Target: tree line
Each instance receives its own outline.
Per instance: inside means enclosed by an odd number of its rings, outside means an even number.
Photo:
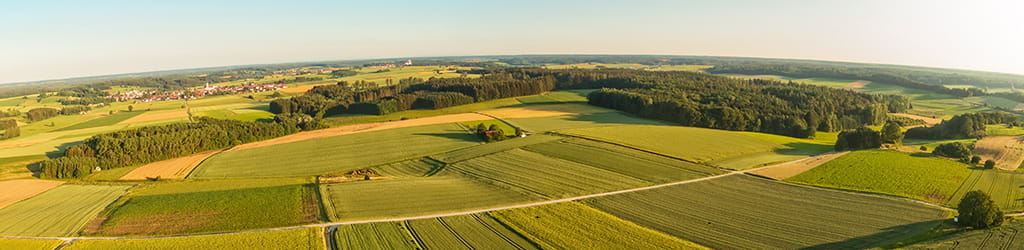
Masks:
[[[986,135],[986,125],[999,124],[1008,124],[1016,126],[1022,125],[1020,119],[1015,115],[1006,113],[984,112],[957,115],[950,119],[942,121],[941,123],[931,127],[919,127],[910,129],[905,132],[906,138],[921,139],[947,139],[970,138],[979,138]]]

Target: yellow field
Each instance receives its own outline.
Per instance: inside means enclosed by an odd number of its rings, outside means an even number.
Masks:
[[[144,180],[148,178],[158,177],[162,179],[183,179],[197,166],[208,157],[221,151],[220,149],[206,152],[194,154],[189,156],[176,158],[147,164],[137,168],[120,178],[123,180]]]
[[[0,209],[6,206],[31,197],[65,183],[61,181],[30,179],[23,179],[21,180],[16,180],[0,181],[0,202]]]

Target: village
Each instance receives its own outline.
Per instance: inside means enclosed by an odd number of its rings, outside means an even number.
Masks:
[[[235,86],[219,86],[215,85],[211,86],[208,82],[203,88],[199,88],[175,91],[145,90],[133,90],[113,93],[105,97],[116,101],[139,100],[143,102],[157,101],[178,100],[183,98],[194,99],[200,98],[211,95],[238,94],[262,92],[288,88],[284,83],[271,83],[265,84],[247,83]]]

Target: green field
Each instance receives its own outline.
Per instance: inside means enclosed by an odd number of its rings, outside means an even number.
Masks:
[[[647,228],[575,202],[568,202],[554,204],[491,212],[495,217],[538,244],[545,249],[706,249],[705,247]]]
[[[569,91],[556,91],[530,96],[517,98],[517,100],[525,104],[544,104],[557,103],[580,102],[587,102],[588,100],[586,97],[589,93],[596,90],[573,90]]]
[[[0,235],[13,236],[70,236],[75,234],[105,208],[128,190],[131,186],[81,185],[62,185],[35,196],[0,209]]]
[[[42,155],[33,155],[29,156],[25,156],[4,158],[0,158],[0,180],[30,177],[33,173],[33,171],[39,171],[33,166],[32,170],[28,166],[32,163],[48,159],[48,158]]]
[[[155,235],[231,231],[260,228],[266,228],[302,224],[318,221],[320,214],[316,190],[309,179],[263,179],[254,180],[185,181],[143,188],[129,195],[125,203],[113,209],[99,229],[92,233],[106,235]]]
[[[320,186],[324,199],[324,205],[330,218],[334,221],[344,221],[424,215],[436,213],[474,210],[539,200],[539,198],[473,180],[451,173],[441,173],[432,177],[404,178],[385,180],[359,181],[324,185]]]
[[[514,189],[521,190],[551,198],[558,198],[612,191],[651,185],[651,183],[636,178],[570,161],[548,157],[537,153],[516,149],[472,159],[448,166],[448,170],[455,170],[483,181]]]
[[[885,246],[927,232],[948,216],[946,211],[906,201],[806,187],[739,175],[701,182],[584,200],[586,204],[634,223],[712,248],[721,249],[791,249],[808,247],[826,249],[861,249]]]
[[[692,127],[636,125],[632,126],[618,126],[575,129],[559,131],[559,133],[593,139],[650,151],[694,162],[708,162],[713,160],[722,159],[753,153],[774,151],[788,149],[787,147],[751,136],[726,131]]]
[[[297,229],[258,232],[238,233],[215,235],[145,239],[115,240],[79,240],[63,249],[156,249],[242,249],[324,249],[323,236],[323,228],[302,228]]]
[[[490,216],[478,214],[466,215],[430,219],[412,220],[407,222],[408,227],[417,240],[421,242],[426,249],[539,249],[533,242],[510,230]]]
[[[422,249],[419,242],[416,241],[408,230],[404,222],[382,222],[380,223],[369,223],[345,225],[338,226],[333,236],[335,241],[334,244],[337,249],[365,250],[405,250]]]
[[[565,139],[567,140],[548,142],[524,147],[525,150],[542,154],[546,156],[567,160],[599,168],[613,172],[655,183],[663,183],[704,177],[724,173],[720,170],[679,160],[669,158],[610,144],[581,139]]]
[[[431,156],[431,158],[448,163],[454,163],[471,159],[486,155],[500,152],[535,144],[553,141],[561,139],[562,137],[546,135],[531,135],[524,138],[516,138],[469,147],[440,154]]]
[[[886,194],[913,198],[938,203],[943,203],[950,199],[971,172],[968,165],[958,162],[940,158],[924,156],[916,156],[901,152],[877,150],[855,151],[833,160],[811,170],[790,178],[786,181],[804,184]]]
[[[514,98],[505,98],[493,100],[432,110],[423,110],[419,109],[396,112],[383,115],[355,115],[351,114],[331,116],[324,119],[330,126],[336,126],[376,122],[394,121],[403,119],[409,119],[443,115],[448,114],[457,114],[498,108],[522,106],[522,104]]]
[[[145,112],[138,111],[136,112],[118,112],[110,115],[106,115],[99,118],[90,120],[80,123],[75,124],[70,126],[61,128],[54,131],[63,131],[80,129],[97,127],[113,125],[144,113]]]
[[[428,158],[419,158],[380,166],[378,166],[371,169],[383,176],[402,177],[423,177],[432,173],[432,170],[438,169],[445,164]]]
[[[945,205],[952,207],[956,207],[967,192],[975,190],[981,190],[989,194],[999,207],[1005,211],[1016,212],[1024,212],[1024,173],[1016,172],[1008,172],[997,170],[985,170],[979,169],[971,172],[970,174]]]
[[[0,245],[7,249],[30,250],[52,250],[56,248],[64,243],[64,241],[58,240],[45,240],[23,239],[16,239],[0,238]]]
[[[575,115],[569,115],[546,117],[524,118],[518,118],[504,119],[508,122],[527,131],[534,132],[541,132],[568,129],[623,125],[639,124],[652,125],[661,125],[668,124],[665,122],[638,118],[619,112],[613,112],[588,113]]]
[[[1024,224],[1020,221],[1012,221],[999,227],[981,230],[966,230],[949,235],[943,236],[913,245],[904,247],[904,249],[1024,249],[1024,236],[1019,236],[1020,232],[1024,230]]]
[[[454,124],[438,124],[328,137],[242,150],[219,153],[206,160],[189,176],[204,179],[217,178],[233,178],[307,176],[341,172],[399,161],[476,145],[480,143],[477,137]]]

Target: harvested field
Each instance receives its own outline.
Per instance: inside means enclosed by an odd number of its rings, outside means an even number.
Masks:
[[[208,179],[221,178],[296,177],[338,173],[392,163],[472,146],[481,144],[479,138],[454,123],[441,124],[401,128],[329,137],[234,151],[229,150],[212,156],[195,169],[190,178]]]
[[[546,156],[567,160],[595,167],[655,183],[663,183],[704,177],[724,173],[723,171],[709,167],[665,157],[615,145],[582,139],[568,138],[562,141],[556,141],[527,146],[522,149],[542,154]]]
[[[869,84],[871,84],[871,81],[861,80],[857,81],[851,82],[845,85],[845,87],[855,89],[859,89],[863,88]]]
[[[827,187],[885,194],[912,198],[940,204],[945,203],[954,194],[971,172],[969,165],[947,159],[925,156],[917,156],[900,152],[881,150],[853,151],[852,152],[796,176],[786,179],[791,182]]]
[[[584,128],[559,131],[559,133],[613,143],[651,151],[695,162],[706,162],[718,159],[723,159],[752,153],[765,152],[787,149],[787,147],[751,136],[720,130],[690,127],[676,126],[628,125],[604,127]]]
[[[0,208],[2,208],[33,196],[63,184],[65,182],[59,181],[48,180],[28,179],[24,179],[20,180],[16,180],[0,181],[0,190],[4,190],[0,194]]]
[[[82,185],[69,185],[59,186],[25,200],[0,209],[0,235],[17,236],[70,236],[80,231],[83,227],[106,207],[125,193],[130,186]]]
[[[170,238],[142,239],[114,240],[78,240],[64,249],[74,250],[83,249],[96,249],[100,250],[117,249],[136,249],[140,250],[157,249],[236,249],[240,250],[259,249],[324,249],[323,228],[302,228],[285,230],[214,235]]]
[[[176,158],[152,163],[144,165],[133,170],[119,179],[125,180],[144,180],[148,178],[159,177],[162,179],[183,179],[196,167],[205,159],[222,150],[215,150],[206,152],[195,154],[189,156]]]
[[[650,229],[641,226],[576,202],[567,202],[547,205],[496,211],[491,213],[494,217],[508,225],[545,249],[708,249],[699,245]]]
[[[974,154],[980,156],[983,160],[992,160],[996,163],[995,167],[999,169],[1010,171],[1016,170],[1024,161],[1024,146],[1021,141],[1024,141],[1024,137],[1018,136],[987,136],[974,143]]]
[[[455,170],[480,180],[513,189],[536,194],[550,198],[560,198],[647,186],[653,183],[622,174],[569,161],[545,156],[540,154],[518,149],[512,150],[472,159],[448,166],[446,170]]]
[[[324,206],[333,221],[342,221],[424,215],[443,212],[453,212],[487,208],[539,200],[540,197],[532,196],[469,179],[453,173],[447,174],[442,173],[431,177],[362,181],[348,182],[321,186],[324,199]]]
[[[423,245],[424,249],[539,249],[534,243],[513,232],[491,217],[485,214],[466,215],[407,221],[406,224],[411,232]]]
[[[938,124],[942,122],[942,120],[940,119],[929,117],[904,113],[892,113],[890,114],[909,118],[914,119],[922,120],[924,121],[929,125],[933,125]]]
[[[794,185],[742,175],[736,175],[713,180],[617,195],[588,199],[584,203],[628,221],[715,249],[795,249],[804,247],[827,249],[867,249],[886,246],[928,231],[949,216],[947,211],[907,201]]]
[[[115,124],[129,124],[146,122],[153,121],[165,120],[181,118],[187,118],[188,116],[186,111],[182,109],[183,110],[161,111],[133,111],[136,112],[145,112],[143,113],[121,121]]]
[[[848,153],[848,151],[831,153],[811,157],[799,160],[776,165],[770,168],[766,168],[751,172],[750,173],[778,180],[786,179],[795,176],[812,169],[834,159],[838,158]]]
[[[537,105],[525,106],[527,107],[504,108],[481,111],[479,112],[504,119],[519,118],[526,118],[547,117],[568,115],[591,114],[595,113],[616,112],[615,110],[607,109],[591,105],[571,103],[570,104]]]

